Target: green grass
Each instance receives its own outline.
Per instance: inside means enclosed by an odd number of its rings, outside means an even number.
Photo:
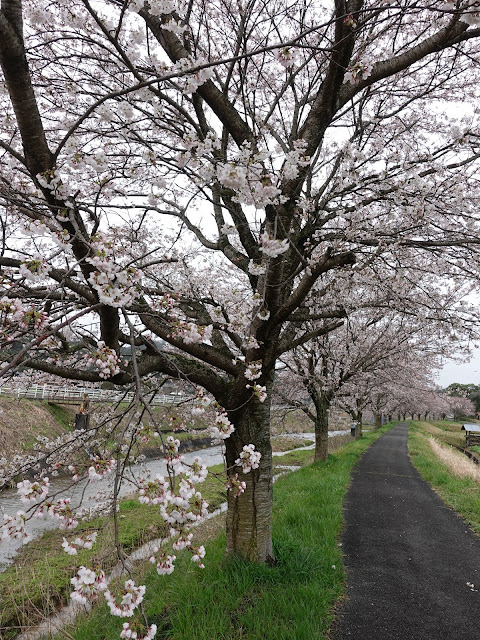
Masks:
[[[171,576],[160,577],[150,566],[139,568],[139,579],[147,586],[146,611],[150,623],[158,624],[158,640],[314,640],[325,640],[332,618],[332,607],[343,593],[345,579],[338,540],[342,526],[342,505],[354,464],[373,441],[389,427],[384,427],[381,432],[366,434],[361,440],[353,441],[321,463],[313,464],[279,480],[274,486],[274,540],[275,566],[260,565],[236,558],[224,559],[225,540],[223,534],[207,542],[206,570],[194,567],[186,555],[178,554],[177,569]],[[88,618],[78,624],[70,633],[77,640],[104,640],[118,638],[124,620],[112,618],[105,605],[101,603]],[[294,452],[303,459],[312,452]]]
[[[73,427],[75,416],[75,411],[71,408],[67,408],[64,406],[56,404],[51,404],[46,401],[42,401],[41,406],[49,412],[60,426],[66,431],[71,431]]]
[[[275,452],[282,452],[291,450],[307,446],[314,444],[314,440],[307,439],[303,439],[295,438],[287,436],[279,436],[272,439],[272,450]]]
[[[439,460],[428,444],[429,433],[425,431],[425,423],[413,422],[410,430],[409,443],[409,452],[414,465],[424,478],[437,492],[445,503],[459,514],[472,528],[480,536],[480,486],[473,479],[459,477],[453,474],[445,464]],[[439,422],[434,424],[439,427]],[[448,427],[444,430],[448,431]]]

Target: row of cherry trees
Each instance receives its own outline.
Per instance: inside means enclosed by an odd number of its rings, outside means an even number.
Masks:
[[[457,416],[472,414],[474,409],[472,403],[464,398],[452,397],[440,391],[434,381],[434,373],[443,358],[454,354],[460,345],[451,342],[445,332],[445,323],[397,312],[386,313],[384,309],[367,307],[351,313],[341,327],[293,350],[282,359],[284,367],[277,377],[276,392],[283,401],[302,409],[315,425],[316,441],[315,460],[325,460],[328,452],[329,409],[340,409],[349,414],[356,427],[356,437],[362,437],[362,419],[366,409],[373,415],[375,427],[381,425],[381,416],[434,415],[438,417],[453,413]]]
[[[148,411],[148,394],[162,376],[186,380],[197,389],[197,411],[214,399],[217,411],[215,434],[225,436],[229,484],[226,551],[261,561],[272,560],[272,462],[269,425],[272,386],[279,359],[323,366],[321,353],[310,347],[341,328],[352,351],[363,322],[378,327],[380,342],[396,329],[396,313],[436,328],[422,332],[428,342],[438,329],[452,340],[476,331],[476,315],[462,301],[478,281],[478,84],[479,15],[470,0],[431,3],[337,0],[325,6],[303,0],[286,2],[173,0],[52,0],[2,0],[0,12],[0,62],[4,80],[0,90],[0,204],[2,213],[1,294],[3,377],[14,373],[19,366],[74,380],[134,387],[137,393],[131,421]],[[116,465],[113,513],[129,446],[139,430],[109,426],[118,444],[92,466],[97,475]],[[157,487],[170,521],[174,500],[195,501],[191,475],[183,497]],[[361,308],[377,308],[378,316],[355,319],[351,316]],[[44,468],[55,462],[51,450],[34,462]],[[171,461],[176,460],[175,443],[164,443]],[[238,477],[244,467],[254,472]]]

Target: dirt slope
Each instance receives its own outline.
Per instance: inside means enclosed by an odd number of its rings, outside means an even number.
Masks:
[[[11,398],[0,398],[0,457],[10,457],[16,453],[23,453],[31,449],[37,435],[43,435],[49,437],[55,437],[63,433],[73,425],[73,411],[57,405],[51,406],[46,403],[27,400],[18,400]]]

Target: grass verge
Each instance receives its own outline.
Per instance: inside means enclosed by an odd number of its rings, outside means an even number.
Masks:
[[[471,478],[457,476],[435,455],[428,442],[428,437],[432,434],[425,422],[411,422],[409,441],[409,451],[412,462],[422,476],[434,489],[446,504],[457,512],[480,537],[480,485]],[[446,443],[455,439],[455,431],[457,427],[451,423],[440,427],[435,423],[436,427],[448,432],[450,427],[452,431],[452,437],[447,434],[442,440]]]
[[[159,577],[148,564],[139,568],[137,578],[147,586],[146,610],[149,622],[158,625],[157,640],[287,640],[324,640],[332,620],[332,607],[343,592],[344,576],[338,539],[342,525],[342,506],[353,466],[372,442],[389,427],[384,427],[380,432],[366,434],[361,440],[351,441],[343,448],[330,456],[326,462],[311,465],[279,480],[274,489],[274,538],[275,566],[258,565],[236,558],[224,559],[225,538],[223,534],[207,542],[206,569],[202,571],[192,565],[188,557],[178,553],[177,569],[170,577]],[[107,640],[119,637],[123,621],[112,617],[103,603],[69,632],[77,640]],[[294,452],[303,457],[312,452]]]

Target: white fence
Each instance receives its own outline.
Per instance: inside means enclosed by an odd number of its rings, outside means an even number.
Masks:
[[[124,393],[117,391],[106,390],[95,388],[71,387],[58,387],[50,385],[32,385],[31,387],[25,388],[19,388],[7,386],[0,386],[0,396],[13,397],[18,399],[23,398],[35,400],[45,400],[51,402],[62,404],[79,404],[83,399],[86,393],[90,402],[131,402],[135,396],[134,392]],[[179,404],[193,399],[185,395],[176,393],[168,394],[157,393],[152,397],[152,392],[148,392],[144,394],[145,398],[149,400],[151,405],[160,405]]]

